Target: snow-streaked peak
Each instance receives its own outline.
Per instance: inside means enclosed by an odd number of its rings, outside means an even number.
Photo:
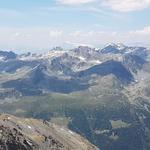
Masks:
[[[1,62],[5,61],[5,57],[1,56],[0,57],[0,62]]]
[[[99,48],[94,48],[95,51],[99,51],[101,49]]]
[[[114,43],[106,43],[108,44],[104,45],[104,48],[109,46],[116,47],[116,44]]]
[[[110,47],[109,46],[117,48],[119,50],[120,49],[121,50],[127,47],[123,44],[121,43],[109,43],[105,45],[104,48],[106,47]]]
[[[105,45],[106,46],[102,48],[101,51],[103,53],[111,53],[115,54],[119,53],[123,53],[128,47],[121,43],[115,43],[117,44],[113,43],[109,43]]]
[[[122,50],[126,48],[126,46],[125,45],[121,43],[117,43],[116,45],[119,50]]]
[[[43,58],[47,58],[58,57],[64,54],[65,52],[66,54],[66,51],[58,50],[50,50],[49,52],[43,55]]]

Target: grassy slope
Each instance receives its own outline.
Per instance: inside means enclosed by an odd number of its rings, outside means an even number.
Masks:
[[[135,125],[134,114],[130,114],[132,109],[128,100],[125,96],[115,89],[111,90],[106,89],[101,87],[100,90],[95,90],[98,88],[97,86],[83,92],[75,92],[67,95],[65,94],[52,93],[44,96],[24,97],[20,99],[16,102],[10,103],[6,103],[0,106],[0,111],[20,116],[40,118],[45,119],[52,119],[54,122],[59,120],[59,124],[66,125],[71,129],[81,134],[97,145],[103,149],[113,150],[115,148],[116,150],[123,149],[121,150],[129,149],[127,150],[136,150],[137,147],[135,145],[135,149],[132,148],[132,143],[138,143],[137,146],[141,143],[140,137],[136,133],[138,127],[139,126]],[[117,128],[113,129],[111,125],[111,120],[121,120],[132,125],[129,127],[123,128]],[[108,130],[108,133],[98,134],[96,132],[97,130],[101,131]],[[113,134],[117,131],[117,136]],[[127,147],[126,144],[128,141],[129,145]],[[136,140],[134,136],[137,136]],[[62,121],[60,124],[60,119]]]

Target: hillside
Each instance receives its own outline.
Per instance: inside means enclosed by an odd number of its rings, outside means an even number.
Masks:
[[[0,138],[1,136],[0,143],[0,149],[3,150],[99,150],[95,146],[91,144],[86,140],[82,137],[73,132],[72,131],[62,127],[60,127],[49,122],[40,120],[23,118],[18,118],[7,114],[3,114],[1,115],[0,116]]]
[[[2,60],[0,63],[0,87],[1,91],[0,104],[0,113],[6,113],[21,117],[41,119],[47,120],[71,130],[81,135],[87,139],[102,150],[150,150],[150,94],[150,52],[148,48],[140,47],[132,47],[119,44],[110,44],[103,48],[98,49],[82,46],[67,51],[60,48],[51,50],[47,53],[39,55],[30,53],[19,55],[14,59]]]

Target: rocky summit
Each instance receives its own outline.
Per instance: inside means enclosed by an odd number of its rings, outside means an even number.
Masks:
[[[82,137],[68,129],[63,127],[60,127],[47,121],[33,119],[21,118],[6,114],[2,114],[1,116],[0,114],[0,150],[99,150],[95,146],[91,144],[86,140]]]

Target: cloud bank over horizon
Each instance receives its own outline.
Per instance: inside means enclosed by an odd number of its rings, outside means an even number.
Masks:
[[[0,49],[18,50],[21,49],[30,50],[35,49],[39,50],[44,49],[48,49],[55,46],[70,47],[81,45],[86,45],[95,47],[99,47],[107,43],[114,42],[114,43],[137,44],[144,46],[150,45],[150,22],[149,18],[150,10],[150,0],[126,0],[122,1],[118,0],[51,0],[53,1],[45,0],[40,0],[37,2],[29,0],[22,2],[15,0],[13,3],[9,0],[5,0],[7,1],[1,2],[0,9]]]
[[[140,44],[141,46],[145,46],[149,45],[149,41],[145,41],[145,39],[150,39],[150,26],[149,26],[142,29],[138,30],[119,33],[120,32],[102,31],[82,31],[78,30],[70,31],[66,31],[54,29],[43,27],[44,28],[39,27],[35,28],[11,28],[7,27],[3,28],[0,28],[0,36],[1,48],[6,49],[12,50],[19,49],[35,50],[36,49],[48,49],[52,47],[59,46],[61,46],[65,48],[70,47],[74,47],[84,45],[82,46],[100,47],[106,44],[107,43],[123,43],[131,45]]]

